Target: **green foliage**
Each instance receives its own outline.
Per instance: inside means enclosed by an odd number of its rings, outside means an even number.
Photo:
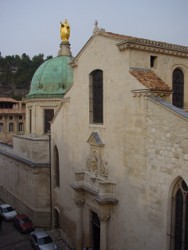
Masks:
[[[14,90],[20,90],[24,89],[29,90],[30,84],[33,76],[38,67],[46,60],[47,60],[53,57],[52,56],[48,56],[45,60],[43,54],[40,54],[35,56],[31,59],[27,54],[23,53],[22,56],[17,55],[2,57],[0,55],[0,83],[1,91],[0,95],[3,96],[2,89],[3,88],[7,90],[10,89],[13,97],[15,95]]]

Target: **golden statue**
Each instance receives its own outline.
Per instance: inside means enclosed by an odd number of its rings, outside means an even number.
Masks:
[[[70,26],[67,20],[65,20],[64,23],[60,22],[61,24],[60,30],[60,34],[62,42],[68,42],[70,35]]]

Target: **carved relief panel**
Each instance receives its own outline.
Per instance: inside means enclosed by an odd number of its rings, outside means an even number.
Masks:
[[[87,160],[86,164],[86,168],[90,173],[96,177],[100,176],[102,177],[106,177],[108,176],[107,167],[107,162],[104,161],[103,156],[104,145],[101,140],[97,132],[93,132],[89,138],[87,142],[89,143],[90,147],[90,154]]]

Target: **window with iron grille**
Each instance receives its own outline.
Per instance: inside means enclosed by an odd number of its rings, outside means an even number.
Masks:
[[[174,70],[173,75],[173,91],[172,102],[174,106],[181,108],[183,108],[184,104],[184,75],[181,69],[178,68]]]
[[[44,112],[44,133],[49,133],[50,131],[50,123],[52,120],[54,116],[54,110],[52,109],[45,109]]]
[[[188,248],[188,187],[184,180],[180,179],[176,185],[173,192],[172,203],[172,215],[171,234],[171,250],[187,250]]]
[[[94,70],[90,75],[90,84],[89,101],[90,119],[90,123],[98,124],[102,124],[103,122],[103,71],[99,70]]]

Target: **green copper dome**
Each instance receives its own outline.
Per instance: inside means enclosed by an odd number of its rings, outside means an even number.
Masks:
[[[63,55],[62,55],[57,57],[50,59],[39,66],[34,75],[31,82],[30,91],[28,95],[27,94],[27,98],[40,98],[63,97],[66,92],[68,91],[71,86],[73,82],[73,70],[70,64],[71,63],[73,58],[71,56]]]

